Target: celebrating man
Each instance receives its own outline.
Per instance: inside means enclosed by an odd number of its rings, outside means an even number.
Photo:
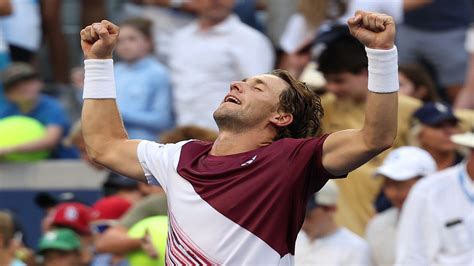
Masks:
[[[292,264],[296,237],[304,220],[306,203],[309,196],[320,189],[330,178],[342,177],[392,145],[397,130],[397,93],[398,89],[397,52],[394,46],[395,24],[390,16],[359,11],[348,22],[352,34],[366,46],[369,63],[369,88],[365,123],[362,129],[346,130],[315,138],[323,112],[319,98],[302,83],[280,70],[234,82],[230,86],[230,91],[213,114],[219,129],[219,136],[215,142],[189,141],[164,145],[152,142],[128,139],[115,103],[112,54],[120,29],[108,21],[92,24],[81,31],[81,43],[85,56],[85,71],[84,105],[82,119],[84,136],[90,157],[96,162],[124,175],[151,183],[159,182],[168,195],[170,226],[166,262],[176,264]]]

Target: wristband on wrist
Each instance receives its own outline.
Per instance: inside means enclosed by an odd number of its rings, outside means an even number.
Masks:
[[[89,59],[84,61],[85,76],[84,83],[83,95],[83,99],[116,99],[116,92],[114,75],[113,60],[111,59]]]
[[[399,91],[398,68],[398,57],[397,48],[394,46],[392,49],[386,50],[366,48],[365,47],[368,59],[368,87],[369,91],[377,93],[391,93]]]

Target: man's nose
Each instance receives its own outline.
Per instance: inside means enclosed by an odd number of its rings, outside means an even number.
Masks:
[[[242,92],[243,90],[243,86],[242,81],[235,81],[231,83],[230,87],[230,91],[236,90],[234,91]]]

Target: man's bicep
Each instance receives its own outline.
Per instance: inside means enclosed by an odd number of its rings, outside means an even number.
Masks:
[[[357,168],[372,158],[375,154],[369,150],[364,141],[362,133],[360,130],[351,129],[336,132],[329,135],[324,142],[323,147],[322,163],[325,169],[330,173],[336,176],[343,175]]]
[[[140,140],[122,140],[111,143],[109,148],[103,159],[99,163],[103,165],[113,171],[122,175],[144,182],[146,182],[145,174],[143,169],[139,161],[137,153],[138,145],[140,142]]]

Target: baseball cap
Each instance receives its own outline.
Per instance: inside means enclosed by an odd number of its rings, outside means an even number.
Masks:
[[[455,115],[451,106],[447,104],[439,102],[427,102],[414,113],[414,117],[418,119],[422,123],[428,125],[435,125],[447,121],[458,121],[458,119]]]
[[[328,181],[319,191],[315,193],[309,198],[307,206],[307,209],[311,210],[312,209],[318,206],[335,206],[337,203],[339,192],[339,190],[337,184],[332,180],[328,180]]]
[[[418,176],[426,176],[436,171],[437,167],[436,163],[430,154],[426,151],[420,148],[411,146],[404,146],[396,149],[389,153],[382,165],[375,170],[375,175],[382,175],[397,181],[405,181]]]
[[[474,148],[474,132],[465,132],[467,133],[460,134],[456,134],[451,136],[451,141],[459,145],[471,148]]]
[[[47,250],[57,250],[68,251],[79,250],[81,247],[79,236],[73,231],[69,229],[57,229],[48,232],[41,237],[39,241],[39,252],[42,253]]]
[[[36,71],[31,65],[26,63],[16,62],[17,63],[13,63],[8,67],[6,68],[2,74],[3,85],[5,89],[6,90],[7,90],[12,86],[21,81],[27,80],[38,77],[38,73]]]
[[[77,233],[81,235],[87,235],[91,234],[90,227],[89,228],[90,223],[97,215],[95,211],[91,208],[81,203],[75,202],[71,202],[69,203],[62,203],[57,206],[54,212],[52,220],[52,225],[63,226],[69,228],[73,230]]]
[[[118,196],[109,196],[99,200],[93,205],[92,209],[96,211],[98,216],[95,218],[99,220],[104,219],[111,219],[115,220],[120,218],[132,205],[129,201],[122,197]]]

